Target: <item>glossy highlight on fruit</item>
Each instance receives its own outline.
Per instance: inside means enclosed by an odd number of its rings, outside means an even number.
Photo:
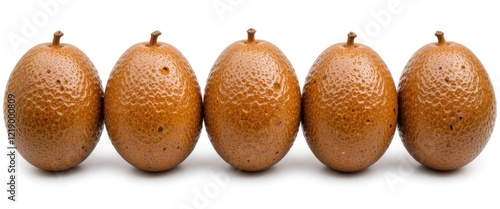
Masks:
[[[400,136],[405,147],[416,160],[425,166],[437,170],[453,170],[465,166],[477,157],[486,145],[493,131],[496,115],[496,100],[492,84],[484,67],[476,56],[466,47],[458,43],[445,41],[443,32],[436,31],[438,42],[428,44],[419,49],[409,60],[401,76],[398,89],[400,114],[398,119]]]
[[[386,65],[376,52],[367,46],[354,42],[356,34],[350,32],[347,42],[334,44],[325,50],[317,59],[309,71],[304,87],[302,99],[302,114],[303,132],[309,146],[316,157],[325,165],[335,170],[343,172],[352,172],[366,169],[374,163],[384,154],[391,142],[396,129],[398,109],[396,88],[391,75]]]
[[[22,157],[34,166],[47,171],[57,171],[66,170],[76,166],[86,159],[94,149],[100,138],[103,126],[103,92],[101,82],[97,71],[92,63],[86,55],[76,47],[66,43],[60,43],[60,39],[64,34],[58,30],[54,35],[52,43],[42,43],[30,49],[19,61],[11,73],[5,92],[4,101],[4,119],[8,130],[12,129],[15,134],[15,146]],[[8,122],[10,118],[15,118],[15,123]]]
[[[286,57],[276,46],[269,42],[255,39],[255,29],[248,29],[248,39],[235,42],[227,47],[219,57],[212,68],[208,79],[204,97],[205,113],[205,123],[207,132],[212,144],[219,155],[228,163],[238,169],[246,171],[258,171],[266,169],[274,165],[284,157],[291,147],[297,134],[300,121],[300,87],[294,69]]]
[[[108,133],[113,145],[118,152],[128,163],[144,171],[156,172],[168,170],[178,165],[187,158],[194,148],[201,132],[203,111],[201,92],[195,75],[190,65],[184,56],[172,45],[156,41],[161,32],[156,31],[151,34],[150,42],[139,43],[132,46],[121,56],[111,73],[106,87],[105,98],[105,122]]]

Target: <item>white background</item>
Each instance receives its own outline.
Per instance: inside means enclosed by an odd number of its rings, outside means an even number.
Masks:
[[[152,1],[119,1],[62,1],[46,10],[39,4],[56,0],[37,0],[33,1],[1,1],[0,6],[0,84],[2,94],[10,73],[21,56],[35,44],[52,41],[52,35],[57,29],[66,33],[61,42],[73,44],[86,53],[96,66],[104,87],[115,63],[122,53],[133,44],[149,40],[151,32],[158,29],[163,33],[158,40],[176,46],[190,62],[203,90],[209,72],[215,60],[225,47],[235,41],[246,38],[246,30],[250,27],[257,29],[256,38],[270,41],[279,47],[293,64],[302,88],[309,69],[315,59],[324,49],[332,44],[345,41],[350,30],[358,33],[358,41],[369,45],[385,60],[397,84],[400,74],[411,55],[424,44],[437,41],[433,33],[437,30],[445,31],[446,40],[459,42],[468,47],[481,59],[494,84],[496,92],[500,92],[500,80],[498,52],[500,46],[498,24],[500,14],[494,1],[421,1],[399,0],[361,1],[311,1],[220,0]],[[41,171],[30,165],[18,155],[18,177],[17,203],[7,201],[7,155],[1,157],[1,208],[82,208],[108,206],[114,207],[195,208],[321,208],[360,207],[415,208],[444,206],[449,209],[454,206],[499,208],[498,191],[500,182],[498,126],[488,145],[474,162],[454,172],[435,172],[418,165],[405,150],[397,133],[385,155],[375,164],[363,172],[348,174],[339,173],[326,168],[313,156],[306,143],[301,131],[288,155],[270,170],[258,173],[243,173],[229,167],[214,151],[204,130],[194,151],[181,165],[171,171],[153,174],[139,171],[128,164],[116,153],[105,131],[99,144],[89,158],[75,169],[57,173]],[[226,184],[219,184],[210,176],[211,172],[229,176]],[[3,127],[0,134],[7,142],[7,135]],[[12,41],[12,36],[21,39],[19,43]],[[23,31],[32,24],[32,31]],[[219,5],[220,11],[213,6]]]

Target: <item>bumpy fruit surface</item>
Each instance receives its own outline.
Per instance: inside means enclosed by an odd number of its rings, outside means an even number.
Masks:
[[[356,34],[350,32],[346,43],[335,44],[326,49],[317,59],[309,72],[304,88],[302,100],[303,109],[302,113],[303,133],[311,150],[322,163],[335,170],[346,172],[352,172],[362,170],[373,164],[384,154],[391,142],[395,132],[397,121],[397,96],[395,84],[387,67],[377,53],[367,46],[353,42]]]
[[[419,49],[409,60],[400,79],[398,90],[400,108],[399,125],[399,132],[404,145],[411,155],[420,163],[430,168],[438,170],[453,170],[464,166],[477,157],[486,145],[492,133],[496,116],[496,100],[492,84],[484,67],[479,60],[469,49],[462,45],[454,42],[446,42],[442,32],[437,31],[438,42],[428,44]]]
[[[116,64],[110,76],[106,87],[105,98],[105,124],[112,143],[118,152],[127,162],[144,171],[156,172],[168,170],[178,165],[187,158],[194,148],[199,137],[202,126],[202,99],[200,89],[195,74],[185,57],[172,45],[157,41],[157,37],[161,34],[158,30],[151,34],[151,41],[136,44],[129,48],[120,58]]]
[[[59,31],[54,34],[53,43],[43,43],[32,48],[19,60],[10,77],[6,88],[4,100],[4,119],[8,130],[15,132],[15,145],[23,158],[31,164],[41,169],[52,171],[66,170],[79,164],[89,156],[98,142],[102,132],[103,124],[103,113],[102,109],[103,97],[102,85],[95,67],[86,55],[76,47],[69,44],[59,42],[64,33]]]
[[[283,53],[274,45],[269,42],[261,40],[255,40],[254,36],[255,30],[248,29],[248,39],[235,42],[224,50],[215,63],[210,73],[205,91],[204,101],[205,107],[205,123],[208,134],[214,148],[223,159],[231,165],[239,169],[247,171],[257,171],[266,169],[274,165],[284,157],[291,147],[297,134],[300,121],[300,89],[298,81],[292,66]]]

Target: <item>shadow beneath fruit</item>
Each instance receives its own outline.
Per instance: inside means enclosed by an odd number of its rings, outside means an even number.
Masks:
[[[245,178],[257,178],[267,176],[277,172],[277,170],[274,166],[267,169],[259,171],[244,171],[233,167],[229,167],[228,172],[229,174],[233,176],[237,176]]]
[[[373,169],[369,168],[359,171],[353,172],[343,172],[332,169],[326,166],[324,166],[321,170],[322,173],[324,174],[338,178],[345,179],[353,179],[362,178],[372,174],[373,173]]]
[[[135,176],[137,177],[144,178],[161,178],[165,177],[178,175],[183,172],[184,168],[183,168],[182,164],[175,167],[165,171],[156,172],[152,172],[146,171],[130,166],[130,173]]]
[[[467,169],[468,168],[460,168],[455,170],[447,171],[443,171],[431,169],[422,165],[418,165],[420,166],[416,166],[416,172],[418,172],[421,174],[434,177],[439,177],[448,178],[463,175],[466,173]]]
[[[75,167],[67,170],[61,171],[49,171],[43,170],[32,166],[33,172],[37,177],[48,178],[62,178],[66,177],[75,176],[79,175],[83,173],[85,169],[81,166],[77,166]]]

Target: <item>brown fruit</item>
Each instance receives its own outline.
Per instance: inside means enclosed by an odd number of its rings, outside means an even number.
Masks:
[[[208,79],[204,97],[205,107],[205,122],[208,135],[216,151],[229,164],[241,170],[250,171],[257,171],[266,169],[274,165],[284,157],[291,147],[296,136],[300,122],[300,87],[294,70],[284,54],[275,46],[271,43],[263,40],[254,40],[255,29],[248,29],[248,39],[235,42],[226,48],[219,57],[212,68]]]
[[[356,34],[350,32],[346,43],[337,43],[326,49],[317,59],[311,68],[307,77],[303,92],[302,103],[302,112],[303,132],[309,146],[316,157],[325,165],[335,170],[345,172],[352,172],[365,169],[377,161],[386,151],[394,135],[397,121],[397,95],[395,85],[389,70],[377,53],[367,46],[353,42]]]
[[[98,143],[103,127],[102,101],[103,97],[102,85],[95,67],[85,54],[76,47],[59,41],[63,33],[57,30],[52,43],[44,43],[31,48],[18,62],[11,75],[6,88],[4,100],[4,118],[8,131],[15,136],[15,144],[22,157],[31,164],[41,169],[52,171],[66,170],[79,164],[88,157]]]
[[[176,166],[186,159],[194,148],[199,137],[202,126],[202,100],[199,86],[195,75],[187,60],[174,46],[161,42],[157,42],[157,37],[161,34],[158,30],[151,34],[151,42],[138,43],[129,48],[119,59],[110,75],[106,88],[105,97],[105,124],[112,143],[120,155],[128,162],[141,170],[155,172],[167,170]]]
[[[496,114],[496,102],[493,88],[487,72],[477,57],[466,47],[454,42],[446,42],[442,32],[438,31],[434,34],[438,37],[438,42],[428,44],[419,49],[409,60],[400,79],[398,90],[400,113],[399,118],[399,132],[404,145],[411,155],[420,163],[430,168],[438,170],[453,170],[464,166],[477,157],[486,145],[493,130]]]

